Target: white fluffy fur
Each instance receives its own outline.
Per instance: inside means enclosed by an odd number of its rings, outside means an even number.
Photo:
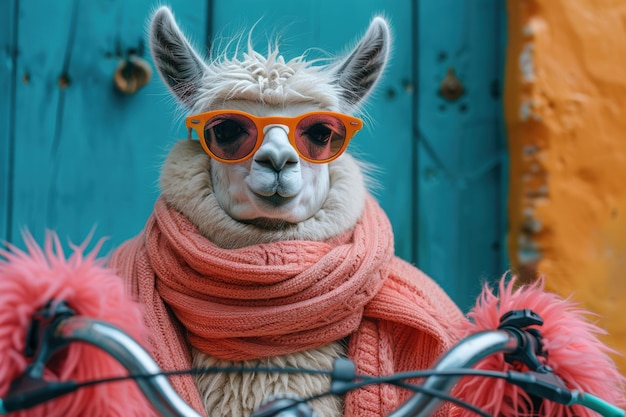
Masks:
[[[268,106],[289,107],[294,104],[312,102],[316,107],[339,112],[341,104],[337,87],[332,84],[334,75],[321,66],[313,66],[302,57],[298,57],[286,62],[278,50],[270,51],[267,58],[253,50],[250,44],[249,49],[241,59],[237,57],[228,58],[224,56],[210,63],[198,90],[196,103],[191,107],[191,113],[198,113],[211,108],[219,108],[231,100],[244,100],[261,103]]]
[[[201,375],[196,377],[196,383],[202,395],[208,417],[231,417],[248,416],[264,400],[273,395],[282,394],[295,394],[303,399],[330,390],[330,379],[324,376],[301,374],[258,373],[252,374],[231,373],[233,374]],[[197,351],[193,355],[193,367],[204,367],[251,366],[309,369],[332,369],[334,359],[345,355],[345,346],[339,341],[317,349],[282,356],[239,362],[219,360]],[[330,395],[312,402],[312,406],[317,416],[324,417],[338,417],[343,415],[343,403],[340,398]]]
[[[329,164],[312,164],[301,160],[290,146],[284,128],[276,127],[268,131],[260,148],[252,158],[238,164],[226,164],[215,161],[205,154],[198,141],[189,140],[176,143],[164,163],[160,180],[163,198],[192,222],[203,236],[222,248],[233,249],[255,244],[286,240],[325,240],[353,228],[362,214],[366,193],[365,180],[357,162],[347,153]],[[159,8],[151,21],[150,46],[157,69],[171,91],[191,114],[217,109],[238,109],[261,116],[268,115],[294,116],[312,110],[351,112],[358,108],[377,82],[388,58],[389,30],[383,18],[374,18],[364,38],[347,57],[328,66],[314,65],[300,57],[287,61],[274,48],[266,57],[254,51],[250,45],[243,57],[222,57],[206,64],[193,49],[177,26],[169,9]],[[282,375],[257,373],[252,375],[198,375],[196,382],[209,416],[247,416],[268,394],[293,393],[306,397],[328,390],[329,380],[305,375]],[[242,363],[249,366],[254,365],[331,369],[334,359],[346,354],[344,341],[337,342],[309,351]],[[341,416],[343,405],[340,399],[327,397],[314,403],[318,415],[328,417]],[[218,360],[196,350],[193,354],[194,367],[230,365],[234,362]]]

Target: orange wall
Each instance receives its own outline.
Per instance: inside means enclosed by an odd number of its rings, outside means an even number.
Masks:
[[[571,295],[585,307],[601,315],[598,323],[610,333],[605,340],[612,347],[626,356],[626,2],[622,0],[524,0],[508,0],[508,42],[505,99],[505,109],[510,151],[509,250],[514,269],[527,280],[543,274],[549,288],[565,296]],[[622,370],[626,372],[626,358],[615,357]]]

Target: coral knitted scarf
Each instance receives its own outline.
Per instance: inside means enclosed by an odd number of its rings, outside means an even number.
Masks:
[[[127,242],[114,253],[111,264],[125,280],[127,290],[145,306],[146,320],[152,332],[153,355],[162,368],[170,370],[190,367],[190,346],[222,359],[239,360],[271,356],[314,348],[350,335],[348,354],[356,362],[358,373],[379,375],[427,367],[456,340],[454,330],[463,315],[438,286],[418,270],[393,255],[393,237],[388,219],[372,197],[368,197],[362,218],[353,230],[328,241],[284,241],[254,245],[238,249],[221,249],[203,237],[185,217],[159,200],[142,234]],[[380,386],[355,391],[345,396],[346,416],[373,417],[385,416],[409,395],[392,387]],[[203,409],[191,376],[173,379],[174,388],[200,413]]]

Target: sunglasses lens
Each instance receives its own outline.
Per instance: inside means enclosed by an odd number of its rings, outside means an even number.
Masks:
[[[343,147],[346,140],[346,128],[343,122],[337,118],[331,115],[310,115],[302,119],[298,124],[296,128],[295,137],[296,144],[301,154],[309,159],[321,161],[329,159],[337,155]]]
[[[204,130],[204,139],[207,146],[214,155],[225,160],[237,160],[242,159],[249,155],[253,150],[255,146],[258,134],[256,126],[250,119],[245,116],[237,114],[220,114],[210,119],[205,123]]]

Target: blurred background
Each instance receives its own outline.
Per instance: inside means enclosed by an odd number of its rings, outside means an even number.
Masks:
[[[289,60],[308,51],[311,57],[340,56],[362,35],[374,14],[386,15],[393,27],[394,45],[391,65],[365,109],[367,126],[349,146],[354,155],[375,165],[378,187],[373,191],[393,222],[397,255],[414,263],[438,281],[465,311],[471,307],[483,283],[496,281],[509,269],[526,281],[545,275],[548,288],[572,297],[598,314],[599,324],[611,334],[605,340],[618,351],[626,352],[626,323],[620,322],[626,306],[626,282],[622,275],[626,261],[626,121],[626,78],[623,71],[626,54],[626,5],[608,0],[599,5],[591,0],[471,0],[300,0],[170,0],[170,4],[179,23],[199,51],[205,52],[255,25],[252,37],[259,52],[266,52],[267,41],[279,35],[282,54]],[[141,231],[158,193],[159,166],[175,140],[186,137],[181,114],[156,75],[146,44],[146,23],[152,10],[163,2],[152,0],[65,0],[57,3],[38,0],[0,0],[0,238],[21,246],[21,232],[27,227],[40,242],[47,228],[57,231],[63,239],[81,243],[95,226],[95,238],[107,236],[106,252]]]

